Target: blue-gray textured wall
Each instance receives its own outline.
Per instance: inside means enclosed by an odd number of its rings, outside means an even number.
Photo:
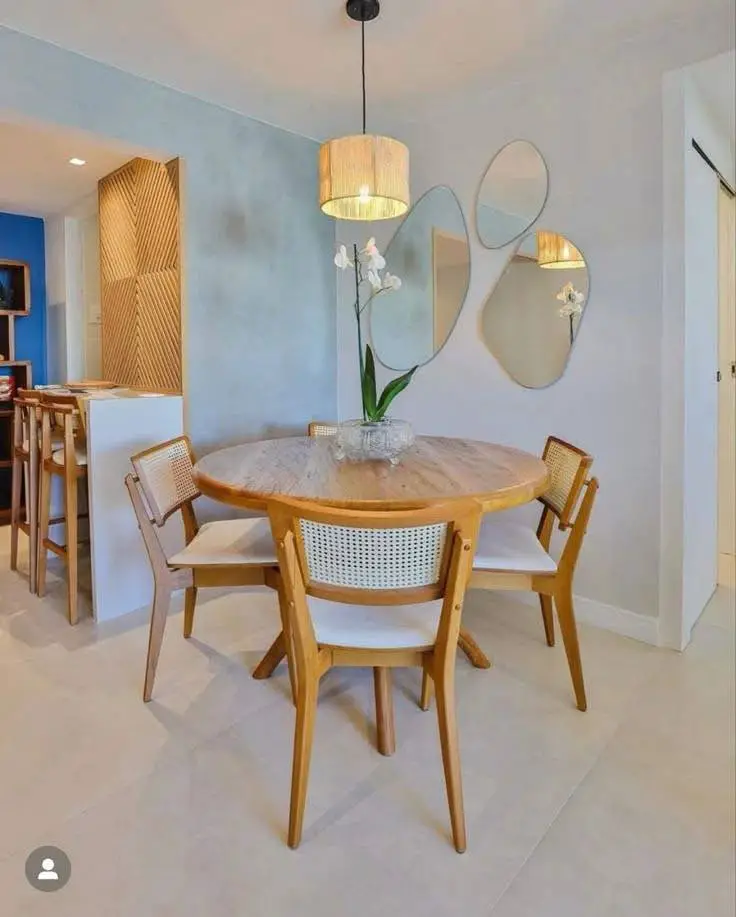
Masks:
[[[319,211],[317,200],[317,143],[139,78],[5,28],[0,28],[0,56],[5,76],[0,83],[0,108],[183,158],[182,198],[184,215],[184,371],[187,427],[198,449],[301,428],[312,417],[336,417],[336,351],[335,280],[333,263],[334,223]]]

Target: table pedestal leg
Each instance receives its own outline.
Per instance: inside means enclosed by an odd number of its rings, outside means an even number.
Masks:
[[[458,640],[458,646],[464,652],[468,659],[475,668],[488,669],[491,667],[491,662],[472,636],[467,630],[461,628]]]
[[[253,679],[266,679],[270,677],[286,655],[286,645],[284,635],[282,630],[276,638],[266,653],[253,672]]]

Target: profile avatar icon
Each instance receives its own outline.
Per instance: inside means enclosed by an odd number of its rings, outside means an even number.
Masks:
[[[65,851],[58,847],[50,845],[39,846],[29,854],[25,863],[25,875],[29,884],[39,892],[52,893],[58,892],[66,886],[70,880],[72,869],[71,862]]]
[[[42,861],[42,870],[37,877],[39,881],[58,881],[59,877],[55,869],[55,865],[54,860],[50,858],[47,858]]]

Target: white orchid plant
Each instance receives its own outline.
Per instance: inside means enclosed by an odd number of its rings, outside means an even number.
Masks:
[[[574,343],[574,329],[573,324],[575,316],[581,316],[583,309],[583,304],[586,296],[581,292],[576,290],[571,282],[567,282],[562,288],[556,296],[557,300],[563,303],[558,313],[560,317],[569,318],[570,328],[570,343]]]
[[[374,238],[370,238],[362,250],[353,244],[353,259],[349,257],[346,245],[340,245],[334,259],[335,266],[344,271],[352,268],[355,279],[355,293],[354,312],[356,317],[363,420],[367,422],[376,422],[384,419],[387,409],[398,394],[408,386],[416,370],[416,366],[388,383],[379,397],[376,390],[375,361],[370,344],[366,344],[363,351],[362,314],[377,296],[400,289],[402,280],[386,270],[386,262],[377,247]],[[372,288],[370,294],[362,301],[361,292],[366,283]]]

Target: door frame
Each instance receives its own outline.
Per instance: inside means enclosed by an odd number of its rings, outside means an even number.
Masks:
[[[661,369],[661,428],[660,533],[658,639],[660,645],[681,650],[689,644],[691,633],[686,623],[683,586],[685,563],[685,543],[684,512],[686,479],[683,459],[687,432],[685,421],[686,303],[685,265],[687,258],[687,238],[685,218],[685,194],[688,159],[692,154],[694,140],[730,188],[736,186],[733,148],[729,138],[712,119],[691,76],[691,68],[686,67],[665,73],[663,80],[663,271]],[[718,323],[718,311],[714,310],[713,315],[703,319]],[[717,411],[712,420],[717,429]]]

